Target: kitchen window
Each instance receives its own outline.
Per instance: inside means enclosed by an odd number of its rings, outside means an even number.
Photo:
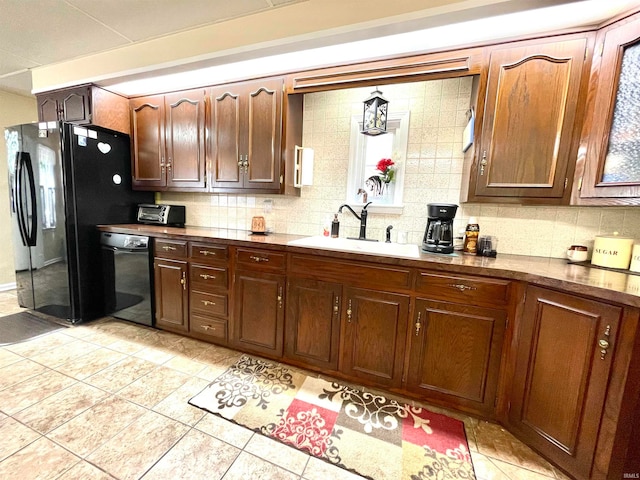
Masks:
[[[366,193],[367,202],[373,202],[369,209],[380,208],[386,213],[402,213],[403,207],[404,167],[406,158],[409,124],[409,111],[390,113],[387,122],[387,133],[375,136],[362,135],[363,121],[362,116],[353,116],[351,122],[350,153],[346,202],[351,205],[362,205]],[[393,181],[380,190],[378,181],[372,181],[371,177],[379,176],[381,172],[376,169],[378,162],[382,159],[391,159],[394,163]]]

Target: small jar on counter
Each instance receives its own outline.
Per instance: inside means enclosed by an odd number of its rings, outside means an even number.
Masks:
[[[476,217],[470,217],[465,232],[465,237],[463,249],[463,253],[467,254],[476,255],[477,253],[477,243],[480,229]]]

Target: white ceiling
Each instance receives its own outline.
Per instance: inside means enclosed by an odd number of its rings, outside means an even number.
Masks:
[[[257,13],[305,0],[0,0],[0,88],[21,93],[29,93],[31,89],[29,69],[120,47],[149,39]]]
[[[296,4],[306,8],[314,0],[0,0],[0,89],[26,95],[31,93],[31,69],[130,46],[142,42],[238,18],[262,14],[271,10]],[[489,16],[516,10],[528,10],[539,7],[573,2],[578,6],[589,2],[572,0],[442,0],[438,2],[414,1],[425,13],[436,4],[456,5],[456,11],[448,17],[442,15],[434,21],[444,23]],[[387,22],[380,22],[376,28],[365,28],[354,23],[350,32],[352,38],[367,38],[404,31],[419,30],[424,24],[389,17]],[[365,0],[342,0],[339,7],[342,14],[357,12],[368,5]],[[609,4],[619,2],[627,9],[638,0],[597,0]],[[334,31],[334,39],[329,40],[329,32],[324,37],[327,43],[343,43],[347,37],[336,36]],[[407,5],[411,0],[392,0]],[[318,38],[323,35],[319,28]]]

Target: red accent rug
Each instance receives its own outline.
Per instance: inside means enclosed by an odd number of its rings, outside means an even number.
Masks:
[[[238,361],[191,400],[190,404],[241,425],[345,469],[375,480],[471,479],[475,478],[462,421],[377,395],[305,375],[282,365],[243,355]]]

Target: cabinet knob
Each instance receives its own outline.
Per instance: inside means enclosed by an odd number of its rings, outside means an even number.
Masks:
[[[279,286],[278,289],[278,293],[277,297],[278,307],[280,309],[282,309],[283,303],[282,304],[283,296],[283,290],[282,286]]]
[[[346,312],[347,314],[348,323],[351,323],[352,317],[352,302],[350,298],[348,301],[348,307]]]
[[[607,325],[603,334],[603,338],[598,341],[598,346],[600,349],[600,355],[601,361],[605,359],[609,349],[610,345],[609,339],[611,330],[611,326]]]
[[[421,324],[421,312],[418,312],[417,320],[415,324],[415,335],[418,336],[422,325]]]
[[[183,290],[186,290],[186,272],[182,272],[182,279],[181,277],[180,282],[183,288]]]
[[[339,311],[339,306],[340,298],[341,297],[337,296],[334,298],[333,313],[335,315],[337,315]]]
[[[485,149],[483,152],[482,160],[481,158],[480,164],[481,168],[480,169],[480,175],[483,176],[484,174],[485,168],[487,164],[487,152]]]

